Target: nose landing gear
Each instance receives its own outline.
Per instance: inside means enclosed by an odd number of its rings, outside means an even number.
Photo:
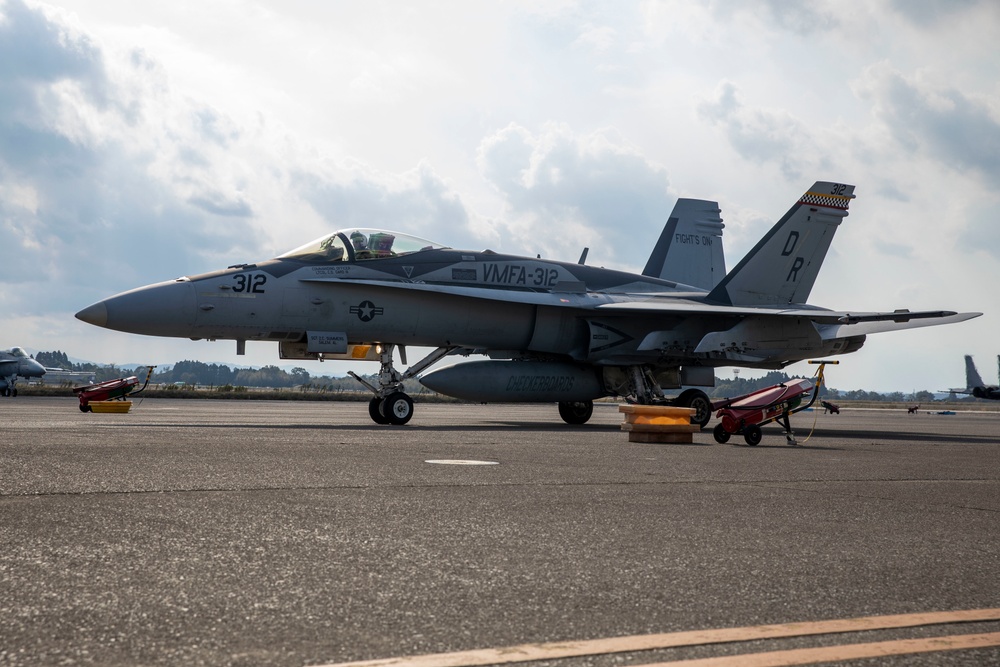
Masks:
[[[393,353],[396,346],[392,344],[382,344],[377,347],[381,367],[377,377],[378,387],[351,371],[347,372],[375,394],[369,403],[369,415],[375,423],[385,425],[403,425],[409,422],[414,412],[413,400],[404,392],[404,381],[413,377],[457,348],[452,346],[439,348],[401,374],[393,366]],[[402,363],[406,363],[405,347],[399,346]]]
[[[396,391],[384,398],[374,396],[369,403],[369,415],[375,423],[385,425],[403,425],[409,421],[413,413],[413,401],[408,395],[401,391]]]

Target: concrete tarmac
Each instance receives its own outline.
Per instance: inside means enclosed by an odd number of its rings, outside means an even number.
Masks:
[[[554,406],[417,404],[412,423],[403,427],[375,426],[362,403],[138,399],[131,414],[83,414],[73,398],[0,398],[0,665],[311,665],[522,644],[882,615],[1000,607],[1000,413],[937,414],[845,409],[840,416],[805,411],[792,419],[801,443],[816,420],[815,433],[800,447],[787,446],[778,426],[765,427],[762,445],[751,449],[738,437],[720,446],[706,430],[690,445],[628,444],[616,406],[599,404],[589,425],[569,426],[560,422]],[[1000,622],[985,622],[818,638],[583,657],[533,665],[619,665],[878,640],[1000,631]],[[1000,649],[993,647],[839,663],[863,665],[1000,665]]]

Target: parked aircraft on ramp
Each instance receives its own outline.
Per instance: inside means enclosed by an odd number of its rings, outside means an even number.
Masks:
[[[276,340],[282,359],[346,359],[378,361],[381,367],[374,385],[353,374],[374,393],[368,412],[376,423],[405,424],[413,415],[413,403],[403,385],[448,355],[486,354],[489,359],[458,364],[422,375],[420,382],[442,393],[477,401],[558,402],[560,417],[572,424],[589,420],[596,397],[617,396],[642,404],[671,403],[695,407],[695,421],[704,425],[712,414],[706,393],[694,387],[669,400],[663,389],[714,385],[714,368],[733,365],[776,370],[796,361],[853,352],[865,344],[866,334],[965,321],[981,314],[939,310],[875,312],[833,311],[805,304],[837,228],[847,215],[855,186],[817,181],[734,268],[725,274],[720,242],[722,224],[717,204],[694,199],[678,203],[642,274],[484,251],[457,250],[404,234],[373,229],[350,229],[334,232],[276,258],[146,286],[107,298],[76,313],[79,319],[95,325],[131,333],[199,339],[235,339],[240,353],[248,340]],[[433,347],[433,352],[401,373],[394,364],[395,348],[406,366],[406,346]]]
[[[965,361],[967,381],[967,386],[963,389],[950,389],[950,393],[970,394],[977,398],[993,400],[1000,400],[1000,386],[995,385],[991,386],[986,385],[979,374],[976,368],[971,355],[965,355]],[[998,374],[1000,374],[1000,355],[998,355]]]
[[[0,395],[5,397],[10,396],[16,397],[18,392],[16,388],[17,377],[30,378],[41,378],[46,372],[45,367],[28,355],[22,347],[14,347],[6,350],[0,350]]]

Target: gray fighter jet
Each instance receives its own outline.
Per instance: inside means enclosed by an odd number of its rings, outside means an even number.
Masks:
[[[970,394],[977,398],[992,400],[1000,400],[1000,386],[993,385],[993,386],[986,385],[976,368],[971,355],[964,355],[967,380],[967,386],[963,389],[950,389],[949,392],[959,394]],[[1000,355],[998,355],[998,372],[1000,372]]]
[[[380,370],[373,384],[353,374],[374,393],[368,412],[376,423],[405,424],[413,415],[413,403],[403,385],[448,355],[484,354],[488,359],[458,363],[420,376],[421,383],[439,392],[479,402],[557,402],[562,420],[578,425],[590,419],[595,398],[616,395],[641,404],[670,403],[695,407],[695,421],[703,425],[711,418],[711,405],[704,391],[692,387],[668,400],[665,389],[714,385],[714,368],[731,365],[775,370],[800,360],[852,352],[864,345],[866,334],[964,321],[980,314],[943,311],[842,312],[805,304],[838,225],[847,215],[855,186],[819,181],[805,193],[733,270],[725,274],[720,241],[722,222],[715,202],[681,200],[641,274],[485,251],[455,250],[407,234],[371,229],[337,231],[276,258],[151,285],[113,296],[81,310],[76,317],[94,325],[139,334],[206,339],[234,339],[241,354],[247,340],[276,340],[282,359],[349,359],[379,361]],[[402,373],[394,366],[394,349],[406,366],[406,345],[436,349]]]
[[[14,347],[7,350],[0,350],[0,395],[5,397],[12,396],[17,397],[16,381],[18,376],[25,378],[42,377],[46,372],[45,367],[30,357],[22,347]]]

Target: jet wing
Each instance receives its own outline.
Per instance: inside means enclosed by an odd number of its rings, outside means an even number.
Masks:
[[[369,286],[380,289],[421,291],[436,294],[443,294],[496,301],[563,307],[592,308],[601,303],[607,303],[611,300],[607,295],[575,291],[541,291],[519,290],[473,286],[402,282],[381,280],[331,278],[305,278],[300,281],[310,283],[351,284]]]
[[[497,301],[538,305],[615,311],[615,314],[630,313],[647,316],[654,312],[669,315],[679,314],[737,316],[768,314],[808,313],[813,316],[828,312],[821,310],[787,311],[769,308],[705,304],[693,299],[705,293],[685,293],[649,300],[650,294],[638,294],[570,291],[563,292],[556,289],[549,291],[533,291],[474,286],[400,282],[380,280],[330,278],[303,278],[301,282],[339,284],[354,284],[394,290],[411,290]],[[835,316],[831,321],[838,321]]]
[[[823,338],[850,336],[960,322],[980,316],[979,312],[930,311],[854,312],[795,306],[784,308],[718,305],[704,302],[676,295],[653,297],[648,294],[629,294],[571,291],[536,291],[501,289],[487,287],[336,278],[306,278],[303,282],[339,284],[347,283],[396,290],[412,290],[489,300],[561,307],[583,308],[618,314],[650,315],[655,314],[671,315],[764,316],[801,318],[813,321],[818,327]]]
[[[761,315],[807,319],[815,323],[822,337],[826,339],[962,322],[982,315],[978,312],[958,313],[954,311],[920,311],[898,310],[890,312],[855,312],[796,307],[785,308],[720,306],[704,303],[666,299],[634,302],[621,302],[598,306],[599,310],[604,311],[647,313],[658,312],[668,314],[679,313],[733,315]]]
[[[896,313],[873,313],[865,314],[871,319],[853,319],[861,314],[846,314],[840,324],[823,325],[817,322],[821,336],[826,339],[916,328],[961,322],[981,316],[980,312],[957,313],[952,311],[918,311],[907,314],[905,318],[900,318]]]

